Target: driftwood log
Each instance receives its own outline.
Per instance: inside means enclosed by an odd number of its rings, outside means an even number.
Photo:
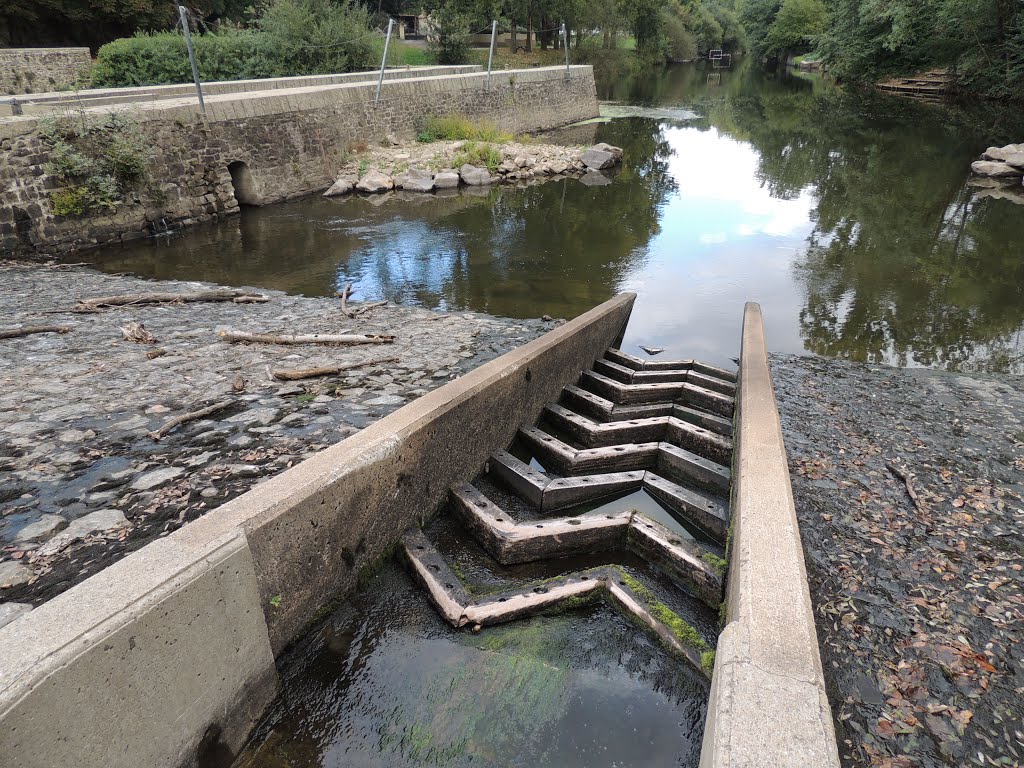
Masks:
[[[395,343],[395,335],[326,334],[265,334],[230,331],[221,331],[219,335],[226,341],[233,343],[243,342],[287,345],[308,344],[342,345],[385,344]]]
[[[345,371],[375,365],[396,362],[400,361],[398,357],[389,357],[344,365],[322,367],[306,369],[285,369],[272,371],[273,378],[286,381],[293,381],[324,376],[336,375]]]
[[[48,326],[23,326],[19,328],[13,329],[0,330],[0,339],[6,339],[22,337],[37,334],[52,333],[65,334],[72,331],[71,326],[61,326],[52,325]]]
[[[174,303],[222,302],[245,303],[264,303],[270,300],[268,296],[237,290],[211,290],[188,293],[174,293],[162,292],[116,295],[80,300],[74,311],[97,311],[105,308]]]
[[[362,304],[352,310],[350,317],[358,316],[373,310],[378,307],[386,306],[389,302],[386,300],[379,301]]]
[[[341,292],[337,294],[339,296],[341,303],[341,309],[342,313],[351,318],[355,317],[355,314],[350,312],[347,307],[347,299],[352,293],[352,283],[349,281]]]
[[[147,433],[154,441],[158,441],[179,426],[214,414],[226,409],[235,403],[233,400],[225,400],[213,404],[204,408],[177,416],[169,420],[161,427],[157,430]]]

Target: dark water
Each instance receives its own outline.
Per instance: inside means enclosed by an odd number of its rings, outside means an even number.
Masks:
[[[989,144],[1024,140],[1024,118],[999,121],[986,108],[967,115],[886,96],[831,90],[819,80],[769,77],[744,63],[724,73],[684,64],[603,89],[602,99],[646,107],[642,115],[574,128],[561,138],[577,142],[606,141],[626,148],[625,166],[609,187],[593,188],[569,179],[523,189],[495,188],[476,196],[313,199],[245,212],[241,218],[158,242],[104,252],[103,268],[149,275],[257,285],[311,295],[330,295],[350,279],[365,299],[385,298],[434,308],[467,309],[518,317],[575,316],[623,289],[640,293],[626,342],[652,344],[721,364],[736,354],[742,306],[747,299],[762,302],[774,352],[806,352],[859,360],[960,370],[1024,370],[1024,207],[1007,200],[977,197],[967,185],[969,162]]]

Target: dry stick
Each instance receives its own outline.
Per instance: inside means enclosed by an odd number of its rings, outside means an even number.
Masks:
[[[215,290],[189,293],[149,293],[118,295],[79,300],[75,311],[92,311],[112,307],[170,303],[221,302],[248,303],[263,303],[271,300],[268,296],[249,293],[237,290]]]
[[[219,335],[226,341],[233,343],[241,342],[292,345],[297,344],[326,344],[349,345],[372,344],[387,344],[394,343],[396,337],[392,335],[341,335],[319,334],[293,335],[259,334],[233,331],[221,331]]]
[[[389,303],[386,299],[382,301],[372,302],[360,305],[360,306],[352,311],[350,317],[354,317],[368,312],[378,307],[385,306]]]
[[[158,441],[180,425],[212,415],[229,407],[235,403],[232,399],[215,403],[199,410],[186,413],[168,420],[160,429],[148,433],[153,440]]]
[[[918,512],[923,514],[927,512],[927,508],[917,494],[913,486],[914,475],[892,462],[886,462],[886,466],[890,471],[894,475],[904,483],[907,492]]]
[[[287,381],[293,381],[322,376],[334,375],[349,370],[386,363],[398,362],[400,358],[396,357],[390,357],[343,365],[306,369],[290,369],[273,371],[272,374],[275,379]]]
[[[355,317],[355,313],[350,313],[347,307],[347,298],[351,293],[352,287],[352,283],[348,282],[342,292],[338,294],[341,300],[341,307],[342,313],[351,318]]]
[[[0,339],[5,339],[16,338],[35,334],[52,333],[66,334],[72,331],[72,327],[68,326],[23,326],[19,328],[6,330],[0,330]]]

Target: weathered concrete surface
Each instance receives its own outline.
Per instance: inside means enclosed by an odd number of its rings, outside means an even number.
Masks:
[[[24,94],[71,86],[88,73],[92,61],[89,49],[85,47],[68,47],[64,48],[0,48],[0,94]]]
[[[760,306],[748,303],[745,311],[738,394],[733,516],[728,593],[728,623],[720,637],[701,758],[701,768],[840,766],[823,676],[783,438],[770,375]]]
[[[195,762],[198,746],[210,727],[219,731],[222,742],[233,751],[241,747],[253,722],[277,692],[277,675],[259,603],[252,558],[244,538],[237,531],[215,540],[161,541],[153,543],[37,609],[0,628],[0,746],[5,768],[73,766],[102,768],[188,765]]]
[[[229,503],[178,532],[175,536],[209,538],[238,526],[245,529],[252,547],[273,648],[278,652],[295,640],[316,610],[354,587],[360,570],[388,551],[408,527],[433,516],[445,499],[450,487],[476,477],[492,450],[510,443],[520,426],[533,423],[547,403],[556,399],[563,385],[591,366],[623,333],[635,296],[625,293],[516,350],[419,399],[355,435]]]
[[[560,389],[620,339],[636,296],[626,293],[522,347],[425,396],[381,421],[166,537],[151,544],[0,629],[0,750],[6,768],[145,766],[161,768],[196,764],[201,742],[236,751],[278,688],[272,648],[282,650],[328,604],[354,587],[360,569],[391,550],[405,529],[437,511],[451,486],[477,475],[490,452],[511,440],[520,424],[532,422]]]

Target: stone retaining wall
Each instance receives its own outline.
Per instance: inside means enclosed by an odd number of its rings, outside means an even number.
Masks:
[[[92,60],[88,47],[76,48],[20,48],[0,49],[0,94],[23,94],[59,90],[73,85],[91,68]]]
[[[212,220],[239,212],[239,202],[265,205],[329,188],[353,148],[380,141],[389,134],[411,140],[424,116],[458,114],[473,120],[497,122],[504,131],[525,132],[547,129],[596,116],[599,110],[591,66],[503,71],[493,75],[488,89],[485,74],[475,73],[385,81],[379,104],[374,103],[376,83],[358,83],[216,95],[207,100],[206,120],[200,115],[193,97],[139,103],[130,108],[154,148],[148,163],[148,181],[114,213],[76,217],[54,216],[50,196],[62,188],[46,171],[51,148],[38,136],[39,120],[29,116],[0,119],[0,252],[26,256],[55,254],[145,237],[168,228]],[[117,107],[107,106],[81,110],[85,118],[100,118]]]

